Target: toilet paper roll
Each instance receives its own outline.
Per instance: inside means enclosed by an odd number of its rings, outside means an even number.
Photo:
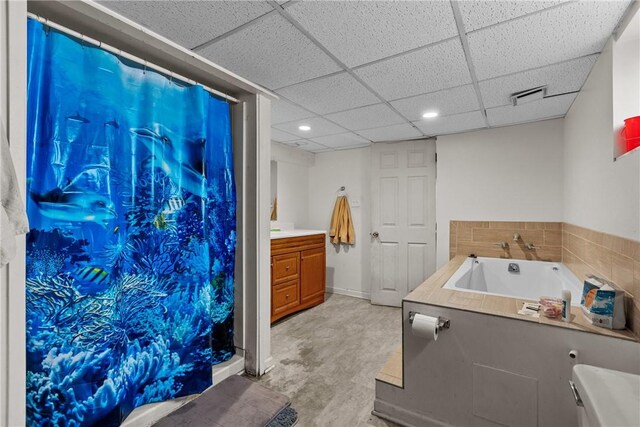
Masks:
[[[437,340],[438,336],[438,318],[424,315],[416,313],[413,319],[412,328],[412,335],[430,340]]]

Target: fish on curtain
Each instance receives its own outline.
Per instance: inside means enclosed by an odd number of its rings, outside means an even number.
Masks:
[[[29,19],[28,26],[28,148],[27,211],[31,228],[27,240],[26,302],[27,338],[27,421],[29,425],[118,425],[137,406],[201,392],[212,384],[212,365],[228,360],[233,354],[233,298],[235,255],[235,195],[229,105],[197,86],[185,85]]]
[[[343,195],[337,197],[332,215],[329,236],[332,243],[337,245],[342,244],[351,245],[355,245],[355,232],[351,215],[350,208],[347,196]]]

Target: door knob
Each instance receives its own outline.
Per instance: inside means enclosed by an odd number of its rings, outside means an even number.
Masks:
[[[374,232],[370,233],[370,236],[374,238],[378,238],[379,237],[379,233],[377,232]]]

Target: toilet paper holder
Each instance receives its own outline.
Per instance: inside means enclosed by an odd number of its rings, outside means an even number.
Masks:
[[[438,332],[442,330],[443,329],[449,329],[450,327],[450,320],[442,318],[443,317],[437,316],[438,321],[437,325],[438,329]],[[409,321],[412,325],[415,315],[419,313],[411,311],[409,313]]]

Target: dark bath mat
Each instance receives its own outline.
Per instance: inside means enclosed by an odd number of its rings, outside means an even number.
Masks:
[[[265,427],[280,414],[282,410],[289,407],[291,401],[286,396],[268,389],[242,376],[234,375],[208,389],[198,397],[160,420],[153,426],[158,427]],[[294,424],[272,424],[279,427],[291,426]]]
[[[298,420],[298,414],[296,410],[290,406],[287,406],[280,411],[265,427],[291,427],[295,426]]]

